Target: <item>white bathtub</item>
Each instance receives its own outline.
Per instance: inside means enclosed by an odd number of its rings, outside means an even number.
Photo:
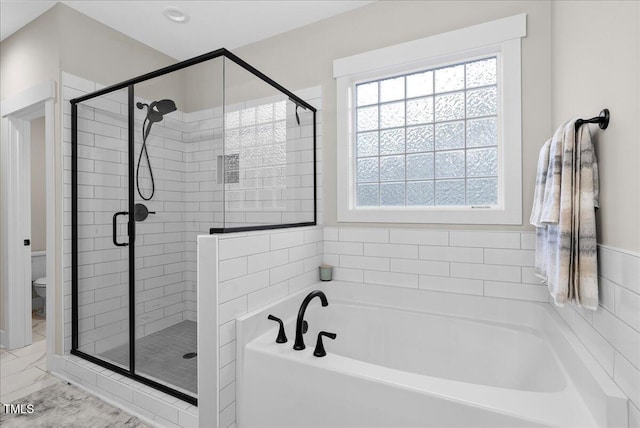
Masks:
[[[544,304],[366,285],[335,282],[316,286],[326,293],[330,306],[321,308],[318,298],[309,305],[305,319],[309,322],[309,332],[304,336],[307,347],[304,351],[292,351],[298,305],[309,290],[280,302],[265,310],[247,315],[238,321],[237,418],[239,427],[515,427],[554,426],[561,427],[626,426],[626,398],[593,360],[581,357],[581,345],[549,305]],[[312,356],[318,330],[336,332],[337,340],[323,339],[328,356],[320,358]],[[276,324],[266,319],[267,312],[286,319],[287,344],[275,344]]]

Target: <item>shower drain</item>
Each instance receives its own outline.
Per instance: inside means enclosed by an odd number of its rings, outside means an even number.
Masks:
[[[183,355],[183,359],[191,359],[197,356],[197,353],[195,352],[190,352]]]

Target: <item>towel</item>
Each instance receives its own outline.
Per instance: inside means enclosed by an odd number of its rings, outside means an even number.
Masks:
[[[530,221],[536,228],[536,273],[547,285],[556,305],[561,306],[574,300],[579,306],[594,310],[598,308],[597,269],[597,242],[595,220],[595,210],[598,206],[599,191],[597,162],[589,129],[584,126],[575,131],[575,119],[560,126],[552,138],[543,145],[539,155],[533,206]]]

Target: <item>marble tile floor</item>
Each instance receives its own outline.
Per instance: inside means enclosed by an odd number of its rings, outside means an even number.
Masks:
[[[36,391],[61,381],[46,372],[46,342],[45,337],[46,323],[44,319],[33,318],[32,323],[32,344],[26,347],[10,351],[0,349],[0,403],[10,403]]]

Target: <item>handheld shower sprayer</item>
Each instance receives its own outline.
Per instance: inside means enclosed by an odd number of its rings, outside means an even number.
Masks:
[[[142,145],[137,165],[136,174],[136,184],[138,193],[141,198],[146,201],[150,200],[154,196],[155,190],[155,183],[148,153],[146,146],[146,142],[152,127],[153,123],[163,121],[163,115],[176,111],[177,107],[174,101],[169,99],[162,99],[164,100],[154,101],[149,104],[137,102],[135,106],[139,109],[147,108],[147,114],[143,122],[142,129]],[[150,196],[146,197],[142,194],[139,183],[139,172],[143,153],[145,155],[150,175],[151,183],[151,192]]]

